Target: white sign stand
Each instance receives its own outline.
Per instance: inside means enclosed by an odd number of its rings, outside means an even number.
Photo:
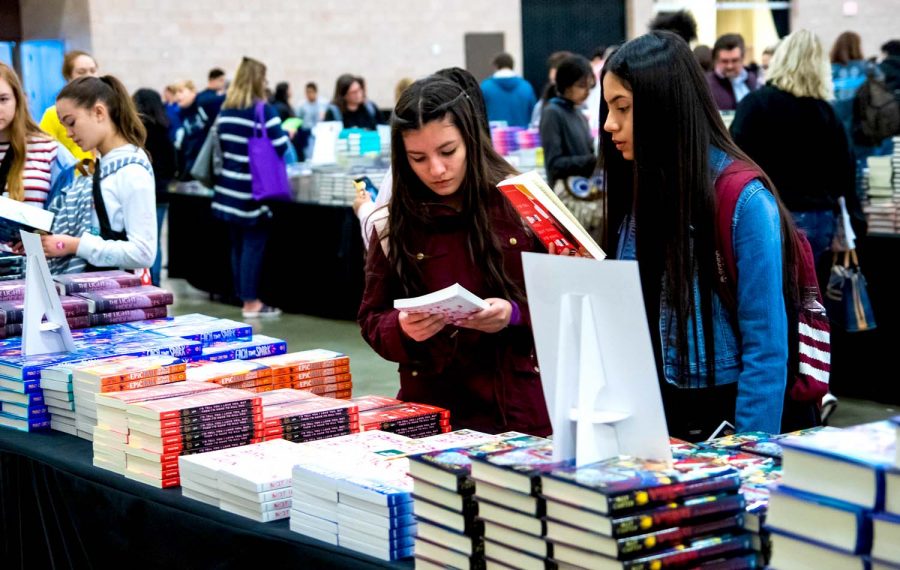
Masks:
[[[75,350],[74,341],[56,288],[52,279],[39,235],[22,230],[20,233],[26,254],[26,287],[23,316],[22,351],[27,356],[59,352],[70,352]],[[46,315],[47,322],[42,322]]]
[[[523,253],[523,264],[528,300],[544,392],[554,432],[554,460],[574,458],[579,466],[621,454],[671,462],[671,451],[636,262],[604,261],[531,253]]]

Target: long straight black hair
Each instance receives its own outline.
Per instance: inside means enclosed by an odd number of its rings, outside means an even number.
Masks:
[[[605,63],[601,79],[612,73],[633,95],[633,162],[626,161],[612,143],[612,135],[601,128],[600,161],[606,173],[607,197],[606,247],[613,249],[617,246],[617,229],[630,211],[635,217],[637,254],[650,329],[659,355],[659,319],[661,287],[675,316],[675,333],[681,373],[686,373],[688,358],[687,324],[695,309],[693,290],[694,276],[699,280],[701,313],[709,384],[714,382],[715,343],[712,337],[712,296],[717,283],[716,254],[716,197],[709,157],[709,146],[715,146],[734,159],[757,166],[731,139],[715,105],[702,71],[686,42],[672,32],[656,31],[630,41],[617,50]],[[775,195],[780,217],[783,254],[783,288],[790,301],[796,304],[798,296],[795,271],[795,235],[791,215],[782,203],[772,182],[758,167],[761,181]],[[610,112],[605,99],[601,101],[600,124],[604,125]]]
[[[415,260],[414,232],[432,222],[426,203],[436,203],[437,197],[417,176],[410,165],[403,138],[404,133],[420,129],[429,123],[447,118],[459,129],[466,152],[465,176],[458,190],[462,198],[461,216],[466,227],[468,252],[471,260],[482,264],[488,289],[499,298],[522,300],[523,294],[504,272],[501,247],[493,233],[488,204],[500,198],[501,207],[508,207],[495,187],[498,182],[516,173],[514,169],[495,151],[481,124],[473,100],[460,85],[440,76],[431,76],[415,82],[403,92],[394,111],[391,126],[393,193],[389,206],[388,240],[390,264],[400,277],[403,293],[408,296],[424,294],[421,270]]]

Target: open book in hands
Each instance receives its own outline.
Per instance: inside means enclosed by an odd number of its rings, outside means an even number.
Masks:
[[[485,309],[489,308],[489,304],[457,283],[443,289],[419,297],[399,299],[394,301],[394,308],[412,314],[440,314],[445,316],[450,322],[459,320]]]
[[[603,260],[606,254],[535,170],[502,181],[497,186],[523,220],[528,224],[549,252],[552,246],[556,253]]]

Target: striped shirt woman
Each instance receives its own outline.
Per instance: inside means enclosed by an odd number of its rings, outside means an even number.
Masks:
[[[48,138],[30,137],[27,142],[25,163],[22,176],[24,195],[23,201],[31,205],[44,208],[51,189],[60,171],[67,167],[71,167],[75,161],[67,151],[62,150],[64,156],[60,156],[61,145],[55,140]],[[10,146],[10,142],[0,142],[0,162],[4,159]],[[9,197],[5,187],[2,196]]]
[[[216,177],[215,192],[212,207],[214,215],[224,221],[246,226],[254,226],[260,217],[268,218],[271,214],[269,208],[260,202],[253,200],[248,152],[248,139],[253,136],[254,125],[260,126],[255,117],[255,105],[241,109],[222,109],[215,123],[218,132],[223,158],[222,172]],[[273,106],[266,104],[264,108],[265,126],[269,138],[278,154],[282,157],[288,148],[289,140],[281,127],[281,122],[277,112]]]

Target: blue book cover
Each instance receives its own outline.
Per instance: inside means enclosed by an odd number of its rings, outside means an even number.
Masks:
[[[202,359],[215,362],[238,359],[243,360],[279,355],[287,353],[287,342],[263,335],[256,335],[252,339],[227,342],[216,342],[202,349]]]
[[[845,537],[853,543],[848,545],[848,552],[852,554],[864,554],[870,551],[872,543],[872,512],[859,506],[828,497],[813,494],[801,491],[784,486],[775,486],[770,491],[770,506],[773,501],[779,501],[779,496],[788,499],[784,506],[791,505],[788,509],[796,511],[798,505],[803,505],[799,501],[827,509],[845,512],[855,520],[856,532],[855,538]],[[808,529],[784,528],[778,525],[781,521],[778,512],[774,512],[770,509],[765,526],[770,530],[775,530],[791,534],[797,534]],[[830,547],[839,547],[830,540],[821,539],[816,536],[807,536],[806,541]],[[808,525],[809,532],[820,524],[817,520],[809,520]],[[810,513],[814,515],[817,511],[811,509]]]
[[[48,410],[45,405],[35,406],[24,406],[7,402],[0,402],[0,411],[6,414],[23,419],[36,420],[42,418],[46,418],[48,414]]]
[[[182,315],[172,317],[168,317],[138,321],[129,323],[122,325],[140,331],[150,331],[175,326],[215,321],[218,318],[197,313]]]
[[[154,330],[159,334],[199,341],[205,346],[218,342],[228,342],[252,338],[252,326],[247,324],[225,319],[218,319],[213,321],[184,324],[161,328]]]
[[[7,349],[0,352],[0,374],[16,379],[29,380],[36,380],[40,378],[40,373],[43,368],[81,359],[91,356],[89,352],[82,350],[78,350],[68,353],[54,353],[30,356],[23,356],[21,349]]]

